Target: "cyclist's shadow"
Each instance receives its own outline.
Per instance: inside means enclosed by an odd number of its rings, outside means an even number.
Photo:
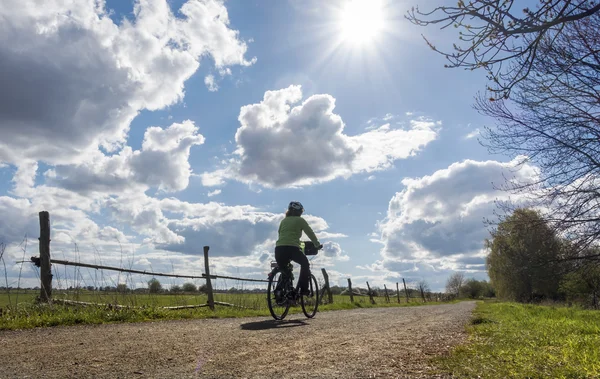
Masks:
[[[240,328],[244,330],[256,330],[254,331],[262,330],[278,328],[285,328],[301,326],[310,325],[302,320],[287,320],[283,321],[269,320],[264,321],[252,322],[241,324]]]

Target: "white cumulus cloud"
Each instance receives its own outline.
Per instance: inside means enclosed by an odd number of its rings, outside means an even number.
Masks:
[[[493,219],[497,200],[508,200],[509,194],[497,188],[508,179],[523,182],[535,180],[538,171],[528,163],[518,167],[522,157],[509,162],[467,160],[451,164],[448,168],[439,170],[430,175],[417,178],[405,178],[402,182],[404,189],[394,195],[390,201],[386,217],[378,223],[379,239],[372,241],[382,243],[381,259],[369,268],[389,277],[402,277],[415,281],[425,279],[434,289],[443,290],[445,281],[450,274],[458,270],[464,271],[466,276],[486,280],[484,240],[490,234],[483,220]],[[511,201],[521,201],[512,196]]]
[[[348,177],[357,173],[370,172],[387,169],[392,166],[394,161],[412,156],[436,138],[440,123],[424,119],[413,120],[404,128],[393,128],[387,124],[359,135],[349,136],[344,133],[345,124],[340,116],[334,113],[335,99],[327,94],[313,95],[302,102],[302,91],[300,86],[291,86],[284,89],[266,92],[261,103],[242,106],[239,117],[240,126],[235,135],[237,146],[234,158],[229,161],[225,167],[203,174],[203,185],[221,185],[226,178],[247,182],[256,182],[267,187],[281,187],[300,186],[332,180],[339,177]]]
[[[157,127],[151,127],[146,130],[141,150],[133,150],[127,146],[117,154],[110,156],[98,151],[86,158],[82,163],[70,165],[59,166],[48,172],[48,183],[66,188],[73,191],[85,193],[92,192],[102,192],[110,194],[119,194],[123,192],[134,190],[143,191],[150,187],[155,187],[166,192],[183,190],[188,186],[191,170],[188,160],[192,146],[204,144],[204,137],[198,133],[198,129],[191,120],[187,120],[182,123],[175,123],[164,129]]]
[[[419,178],[407,178],[402,181],[405,188],[390,200],[387,216],[379,225],[384,246],[382,253],[383,257],[408,259],[421,259],[445,257],[458,254],[476,254],[482,250],[484,238],[489,234],[483,222],[485,217],[492,218],[496,199],[506,199],[509,194],[498,189],[493,185],[503,185],[505,177],[517,179],[524,182],[533,178],[536,172],[532,166],[525,165],[519,170],[514,169],[518,161],[506,162],[465,160],[451,165],[430,175]]]
[[[328,241],[323,243],[323,249],[319,251],[314,260],[314,263],[321,266],[330,267],[335,266],[336,262],[340,262],[349,261],[350,258],[342,248],[340,244],[336,242]]]
[[[211,246],[214,256],[248,256],[262,249],[266,249],[272,252],[277,235],[277,228],[284,215],[265,212],[248,205],[230,206],[214,202],[204,203],[192,203],[173,198],[158,199],[143,195],[113,197],[105,203],[115,220],[127,223],[135,231],[147,237],[146,242],[154,244],[158,249],[187,254],[200,254],[203,245]],[[319,238],[326,239],[344,237],[339,233],[328,233],[329,226],[325,220],[319,217],[308,215],[305,217]]]
[[[216,82],[214,75],[210,74],[212,75],[207,75],[204,80],[204,82],[209,91],[214,92],[218,91],[219,88]]]
[[[480,135],[480,130],[481,129],[477,128],[476,129],[467,134],[464,138],[467,139],[471,139],[476,137]]]
[[[244,58],[248,45],[239,39],[238,32],[229,28],[228,12],[221,0],[189,0],[183,4],[178,15],[173,14],[166,0],[139,0],[134,3],[134,21],[124,20],[116,25],[108,15],[103,1],[85,0],[47,0],[41,8],[38,1],[30,0],[4,0],[0,9],[0,53],[2,90],[0,94],[0,162],[18,164],[24,159],[55,164],[72,164],[101,145],[106,151],[115,151],[125,143],[131,120],[143,109],[157,110],[181,100],[184,94],[184,83],[198,68],[202,57],[210,56],[220,71],[232,65],[250,65],[255,61]]]

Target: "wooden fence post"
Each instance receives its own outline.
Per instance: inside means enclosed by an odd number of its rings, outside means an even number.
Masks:
[[[397,281],[396,285],[397,289],[397,300],[399,304],[400,302],[400,298],[399,289],[399,285]]]
[[[210,246],[205,246],[203,247],[204,251],[204,259],[205,267],[206,281],[208,296],[208,304],[210,309],[214,311],[214,303],[213,290],[210,276],[208,255],[209,247]]]
[[[390,300],[386,285],[384,283],[385,296],[387,304],[388,302],[389,304]]]
[[[407,291],[406,282],[405,284],[405,280],[403,277],[403,281],[405,293],[407,301],[408,304],[409,301],[409,296]]]
[[[51,302],[52,296],[52,275],[50,257],[50,231],[49,212],[44,211],[39,212],[40,230],[39,244],[40,262],[40,269],[41,287],[39,301],[48,303]]]
[[[328,295],[328,303],[331,304],[333,303],[333,297],[330,286],[329,281],[328,275],[325,269],[323,267],[322,269],[322,273],[324,277],[325,283],[325,289]]]
[[[375,302],[373,298],[373,292],[372,292],[368,282],[366,282],[367,286],[370,299],[371,304],[375,304]]]
[[[348,288],[351,302],[354,303],[353,294],[351,279],[349,277],[348,280]]]

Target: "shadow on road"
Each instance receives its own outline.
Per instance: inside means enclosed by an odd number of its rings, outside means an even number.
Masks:
[[[265,320],[267,321],[251,322],[240,325],[241,329],[246,330],[262,330],[278,328],[284,328],[301,326],[310,325],[302,320],[291,320],[283,321],[269,320]]]

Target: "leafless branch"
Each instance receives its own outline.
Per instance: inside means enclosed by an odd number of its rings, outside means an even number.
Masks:
[[[425,13],[417,7],[413,7],[405,17],[414,24],[419,26],[440,25],[443,30],[451,25],[458,29],[460,44],[454,44],[451,52],[436,47],[430,40],[423,36],[426,42],[432,49],[446,58],[449,62],[446,67],[455,68],[460,67],[471,70],[484,69],[488,74],[488,78],[492,84],[487,88],[498,98],[508,98],[513,87],[530,75],[534,64],[540,60],[539,47],[541,42],[549,33],[560,34],[564,26],[589,17],[600,11],[600,2],[587,0],[541,0],[535,10],[527,8],[517,11],[514,0],[478,0],[466,2],[459,0],[456,7],[441,6]],[[511,65],[517,60],[521,61],[519,65]]]

